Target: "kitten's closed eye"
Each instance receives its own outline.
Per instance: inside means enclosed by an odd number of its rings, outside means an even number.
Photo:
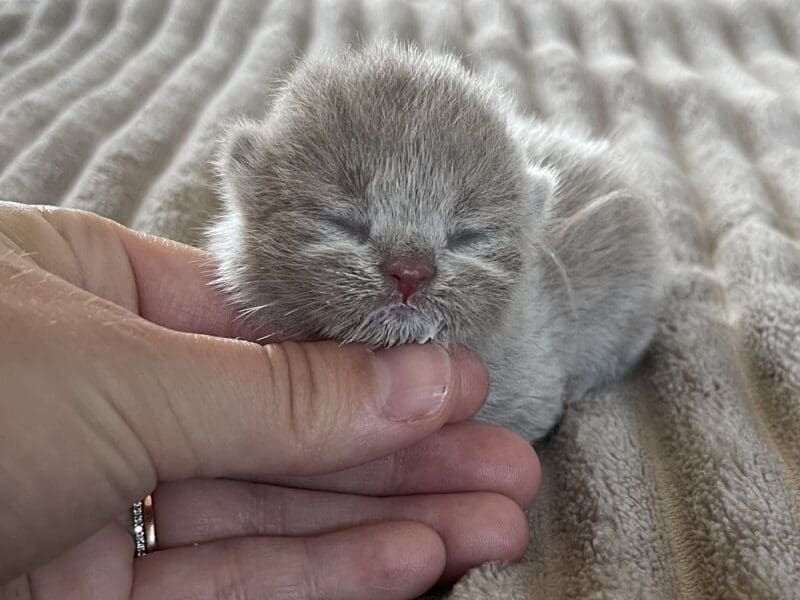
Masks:
[[[370,227],[366,222],[353,218],[332,215],[324,216],[324,221],[342,233],[364,244],[370,238]]]
[[[448,236],[447,243],[447,248],[451,250],[460,250],[475,246],[480,243],[487,240],[487,233],[476,229],[466,228],[455,231]]]

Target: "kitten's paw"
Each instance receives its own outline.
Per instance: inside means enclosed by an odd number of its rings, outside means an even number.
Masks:
[[[514,400],[494,402],[492,397],[476,416],[476,420],[502,426],[516,433],[531,443],[540,442],[554,433],[560,423],[564,410],[564,404],[562,400],[556,397],[546,400],[521,396],[517,396]]]

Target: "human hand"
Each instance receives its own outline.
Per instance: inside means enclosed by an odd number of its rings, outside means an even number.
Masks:
[[[208,282],[208,256],[200,250],[137,233],[88,213],[0,203],[0,488],[0,583],[0,598],[237,598],[241,597],[412,598],[440,580],[450,580],[485,560],[519,559],[527,543],[527,524],[521,509],[531,501],[538,484],[539,466],[529,444],[503,429],[464,422],[479,409],[486,391],[486,374],[477,359],[465,350],[449,356],[437,346],[409,347],[372,354],[362,347],[321,343],[261,345],[229,337],[254,338]],[[155,505],[160,550],[134,561],[132,541],[124,523],[131,503],[151,492],[158,481]]]

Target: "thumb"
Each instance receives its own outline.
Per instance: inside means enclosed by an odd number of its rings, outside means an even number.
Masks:
[[[335,471],[393,453],[431,434],[447,422],[466,419],[479,410],[486,392],[486,374],[476,357],[465,350],[449,355],[440,345],[411,346],[375,352],[361,346],[340,346],[331,342],[305,343],[288,342],[263,347],[253,343],[164,331],[152,352],[146,353],[150,378],[137,382],[125,410],[150,454],[160,480],[193,477],[243,477],[261,479],[279,475],[304,475]]]

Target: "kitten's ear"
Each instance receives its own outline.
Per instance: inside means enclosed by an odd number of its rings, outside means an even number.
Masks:
[[[217,170],[229,192],[230,196],[244,207],[249,206],[255,199],[255,195],[257,179],[262,176],[266,165],[266,150],[268,141],[260,125],[252,122],[240,121],[228,129],[223,139],[221,150],[217,162]]]

